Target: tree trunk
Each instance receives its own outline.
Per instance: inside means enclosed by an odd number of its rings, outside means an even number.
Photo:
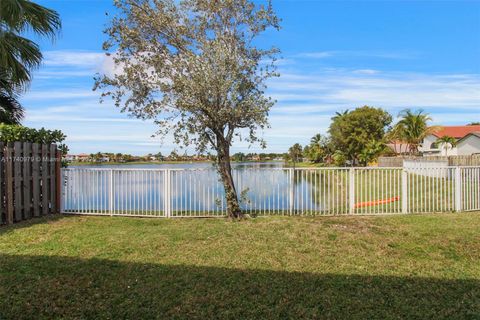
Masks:
[[[241,218],[244,216],[241,210],[237,194],[233,179],[231,166],[230,159],[230,147],[228,143],[219,142],[216,149],[218,158],[217,160],[218,170],[224,187],[227,205],[227,212],[229,217],[236,219]]]

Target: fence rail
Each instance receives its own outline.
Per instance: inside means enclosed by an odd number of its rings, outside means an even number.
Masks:
[[[480,167],[430,167],[424,168],[305,168],[298,169],[262,168],[235,169],[233,173],[242,208],[248,213],[258,215],[328,215],[375,214],[465,211],[480,210]],[[156,217],[206,217],[227,215],[223,187],[215,171],[208,169],[114,169],[71,168],[62,170],[62,213]]]

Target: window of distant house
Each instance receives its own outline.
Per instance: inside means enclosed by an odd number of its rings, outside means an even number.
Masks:
[[[433,142],[430,146],[430,149],[438,149],[438,143],[437,142]]]

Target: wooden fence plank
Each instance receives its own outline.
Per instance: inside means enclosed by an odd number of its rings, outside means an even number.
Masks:
[[[50,187],[49,198],[51,206],[51,212],[52,214],[57,213],[57,208],[56,203],[57,205],[56,196],[56,189],[55,168],[55,163],[56,149],[56,145],[52,143],[49,147],[49,156],[48,160],[49,172],[49,181]]]
[[[25,141],[23,144],[23,202],[24,214],[26,220],[32,217],[31,210],[31,150],[31,143]]]
[[[56,194],[56,199],[55,197],[56,205],[56,213],[62,213],[61,210],[61,203],[62,189],[61,182],[62,184],[61,169],[61,164],[62,156],[61,152],[57,149],[55,149],[56,160],[55,165],[55,174]]]
[[[14,211],[13,194],[13,158],[12,160],[13,154],[13,144],[9,142],[5,148],[6,162],[5,180],[6,182],[6,224],[13,224]]]
[[[14,142],[14,157],[13,161],[14,171],[14,199],[15,215],[14,219],[16,223],[17,222],[23,220],[23,216],[22,212],[23,207],[22,196],[22,165],[21,161],[22,155],[22,148],[23,146],[21,142]]]
[[[0,164],[0,224],[5,224],[6,222],[5,205],[6,201],[5,196],[4,190],[5,191],[4,177],[5,177],[4,173],[5,167],[5,162],[4,143],[0,141],[0,155],[1,159]]]
[[[41,190],[40,181],[40,166],[41,156],[39,152],[39,143],[32,143],[32,156],[34,157],[32,165],[32,182],[33,204],[33,215],[36,217],[40,216],[40,194]]]
[[[49,196],[48,173],[48,150],[47,145],[43,144],[41,147],[42,153],[41,151],[42,156],[41,167],[41,180],[42,186],[41,190],[42,202],[42,215],[47,215],[49,212]]]

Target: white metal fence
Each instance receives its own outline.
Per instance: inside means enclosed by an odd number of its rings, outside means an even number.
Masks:
[[[258,215],[328,215],[373,214],[464,211],[480,210],[480,167],[432,167],[426,168],[305,168],[299,169],[251,168],[234,170],[234,177],[239,195],[242,199],[242,208],[248,213]],[[166,217],[225,216],[226,210],[223,187],[215,171],[207,169],[117,169],[69,168],[63,170],[62,209],[64,213],[110,215]]]

